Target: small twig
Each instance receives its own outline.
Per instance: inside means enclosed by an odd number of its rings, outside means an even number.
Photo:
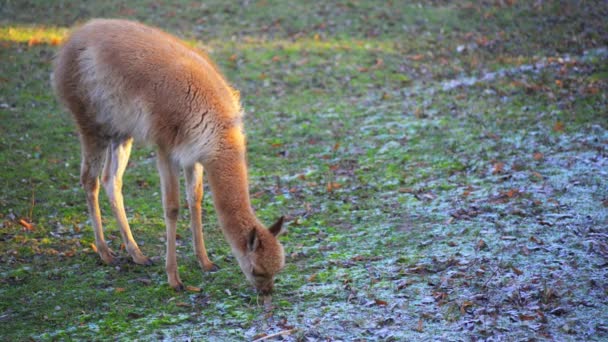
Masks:
[[[485,288],[489,282],[497,273],[500,267],[500,265],[496,265],[498,266],[494,269],[494,271],[490,276],[484,283],[482,287]],[[499,263],[501,262],[500,260]]]
[[[280,332],[268,335],[262,337],[252,341],[253,342],[257,342],[262,341],[276,337],[282,335],[288,335],[292,333],[298,329],[295,328],[294,328],[286,330]]]

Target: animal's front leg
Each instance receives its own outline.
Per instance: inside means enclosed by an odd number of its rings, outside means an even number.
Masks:
[[[157,164],[160,176],[165,220],[166,226],[166,237],[167,241],[166,252],[166,272],[168,277],[168,281],[171,287],[178,291],[184,290],[184,286],[180,279],[177,266],[176,253],[176,224],[179,212],[179,185],[178,181],[179,169],[171,160],[169,154],[159,149],[158,154]]]
[[[186,187],[188,203],[190,211],[191,228],[193,239],[193,245],[197,258],[202,269],[206,271],[214,271],[218,269],[216,265],[211,262],[208,257],[204,242],[204,237],[202,223],[202,210],[201,206],[203,195],[203,166],[199,163],[197,163],[190,167],[186,167],[184,170],[186,182]]]

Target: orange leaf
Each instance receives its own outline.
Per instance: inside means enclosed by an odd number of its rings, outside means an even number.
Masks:
[[[466,309],[473,306],[473,303],[470,301],[465,301],[461,304],[460,309],[461,313],[464,314],[466,313]]]
[[[186,286],[186,290],[192,292],[201,292],[201,288],[192,286]]]
[[[380,306],[384,306],[388,305],[388,302],[383,300],[377,299],[375,299],[375,301],[376,305]]]
[[[415,61],[419,61],[423,59],[424,59],[424,55],[422,54],[416,54],[418,55],[409,56],[409,59]]]
[[[118,293],[126,292],[125,291],[126,289],[121,287],[117,287],[116,289],[115,287],[115,292]]]
[[[544,156],[543,153],[537,152],[536,151],[533,155],[534,160],[538,160],[536,161],[543,159]]]
[[[556,132],[563,132],[564,130],[564,123],[560,121],[557,121],[554,125],[553,130]]]
[[[23,219],[19,219],[18,222],[21,226],[22,226],[28,231],[33,231],[34,229],[32,225],[30,223]]]
[[[41,43],[41,39],[36,37],[31,37],[28,41],[28,46],[30,46],[37,45]]]
[[[341,188],[342,185],[338,183],[333,182],[329,182],[326,187],[328,192],[332,192],[334,189],[338,189]]]
[[[96,245],[93,243],[91,243],[90,246],[93,251],[93,252],[97,253],[98,251]]]
[[[508,198],[512,198],[518,195],[519,194],[519,190],[517,189],[510,189],[506,194]]]
[[[524,274],[522,273],[524,272],[519,269],[513,266],[511,266],[511,268],[514,272],[517,276],[518,274],[518,276]]]
[[[50,43],[51,45],[56,46],[61,44],[62,43],[62,39],[57,37],[53,37],[52,39],[51,37]]]
[[[496,174],[500,173],[504,171],[504,165],[506,165],[502,162],[497,162],[493,164],[493,169],[492,173],[495,174]]]
[[[418,332],[422,332],[423,330],[423,323],[422,319],[419,319],[418,324],[417,322],[417,327],[414,329]]]

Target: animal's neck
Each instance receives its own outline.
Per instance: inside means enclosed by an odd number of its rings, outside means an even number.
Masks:
[[[223,232],[227,239],[233,244],[239,244],[246,235],[249,230],[258,223],[250,203],[247,174],[247,168],[244,153],[244,151],[223,152],[221,160],[210,162],[206,169],[213,196],[214,203]]]

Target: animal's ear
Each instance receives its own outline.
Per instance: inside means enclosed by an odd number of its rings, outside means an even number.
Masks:
[[[259,240],[258,238],[256,228],[252,229],[247,238],[247,247],[249,252],[253,252],[254,251],[258,248],[259,244]]]
[[[284,216],[281,216],[273,225],[269,227],[269,230],[275,237],[278,236],[284,232],[283,225],[284,220]]]

